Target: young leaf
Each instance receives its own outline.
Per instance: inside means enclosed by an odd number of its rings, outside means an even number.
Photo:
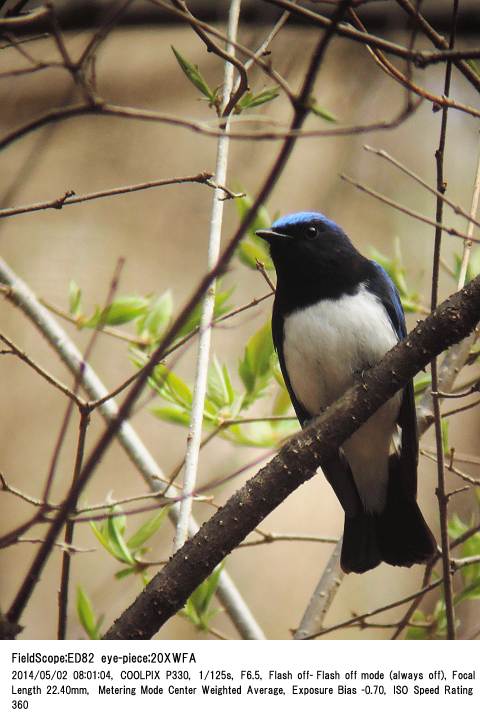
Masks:
[[[116,299],[102,312],[101,319],[104,324],[111,326],[124,324],[144,314],[149,304],[148,299],[143,297],[131,296],[123,296]]]
[[[190,414],[177,407],[161,406],[157,406],[150,409],[155,416],[164,421],[183,426],[188,426],[190,422]]]
[[[427,638],[428,628],[424,626],[420,626],[416,627],[413,625],[409,625],[405,638],[408,640],[423,640]],[[425,623],[426,619],[424,613],[420,610],[416,610],[413,614],[411,619],[411,623],[420,622]]]
[[[268,271],[273,269],[273,264],[265,241],[264,241],[258,237],[254,240],[249,237],[242,239],[237,250],[237,256],[244,265],[255,270],[257,269],[257,261],[262,263]]]
[[[272,414],[278,416],[284,416],[290,412],[293,414],[290,397],[287,390],[283,387],[280,387],[277,392],[272,409]]]
[[[244,356],[239,365],[239,374],[249,396],[259,396],[270,379],[271,367],[271,363],[274,350],[270,322],[266,322],[249,340],[245,348]]]
[[[127,541],[128,548],[134,552],[142,547],[146,541],[150,539],[160,528],[164,521],[168,513],[168,507],[164,506],[159,512],[154,515],[143,524],[137,530]]]
[[[424,392],[431,384],[431,374],[423,372],[419,372],[414,379],[414,392],[415,396],[416,396]]]
[[[183,614],[191,620],[195,626],[202,630],[208,629],[209,621],[217,614],[218,610],[212,610],[211,605],[212,599],[217,589],[219,577],[223,566],[221,563],[209,577],[198,586],[188,599],[186,604],[183,610]]]
[[[163,294],[150,302],[145,315],[138,318],[137,325],[137,332],[141,335],[145,335],[154,341],[160,338],[166,330],[170,322],[173,311],[173,301],[171,292],[168,290]]]
[[[208,371],[207,388],[207,396],[219,410],[223,408],[229,404],[230,396],[225,380],[224,371],[221,366],[216,355],[214,355]]]
[[[218,318],[229,311],[231,307],[227,303],[234,290],[233,286],[225,291],[218,282],[216,290],[214,306],[214,319]],[[202,312],[202,305],[200,302],[195,308],[187,321],[181,329],[177,337],[181,337],[188,334],[199,326]]]
[[[474,59],[468,59],[464,62],[466,62],[476,75],[480,78],[480,63]]]
[[[205,96],[213,103],[216,101],[216,96],[202,75],[198,67],[198,66],[192,64],[188,61],[172,46],[171,47],[173,52],[183,72],[193,85]]]
[[[107,527],[111,546],[114,551],[115,557],[128,565],[135,565],[135,561],[125,540],[124,541],[121,525],[116,517],[109,517],[107,521]]]
[[[449,437],[449,419],[441,419],[441,432],[443,452],[446,457],[450,454]]]
[[[317,100],[311,95],[308,106],[311,111],[316,115],[329,122],[334,123],[338,122],[336,116],[326,109],[318,104]]]
[[[269,228],[272,222],[265,206],[260,206],[255,217],[250,226],[247,233],[247,237],[240,242],[237,253],[240,259],[243,263],[251,268],[256,269],[256,260],[263,262],[267,270],[273,270],[273,263],[269,254],[268,244],[263,240],[256,236],[256,231],[263,228]],[[236,198],[235,202],[240,218],[243,219],[250,209],[253,203],[251,196],[248,193],[243,196]]]
[[[78,286],[75,281],[71,280],[69,284],[69,308],[71,316],[75,318],[79,316],[81,312],[81,305],[82,291]]]
[[[161,396],[183,408],[189,410],[191,407],[193,397],[192,392],[186,382],[163,364],[158,364],[155,368],[152,376],[158,392]]]
[[[237,105],[235,112],[238,113],[249,108],[256,107],[271,101],[279,96],[279,86],[273,86],[273,87],[265,89],[257,94],[256,95],[249,91],[244,94]]]
[[[77,595],[76,604],[78,617],[83,628],[90,639],[100,639],[99,630],[102,620],[101,618],[97,623],[96,620],[92,604],[87,594],[80,585],[77,588]]]

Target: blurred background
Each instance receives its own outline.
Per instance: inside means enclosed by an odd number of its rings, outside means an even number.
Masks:
[[[86,310],[104,303],[119,256],[126,259],[118,293],[143,295],[171,290],[178,311],[205,272],[212,190],[202,185],[182,185],[155,189],[0,220],[1,254],[40,299],[68,311],[68,284],[73,279],[82,290]],[[362,252],[368,255],[373,247],[391,258],[399,241],[408,282],[428,307],[434,230],[360,192],[339,178],[344,173],[426,216],[434,216],[435,197],[362,147],[366,144],[385,149],[428,182],[435,185],[435,158],[441,114],[432,112],[432,104],[424,101],[412,117],[395,129],[354,135],[300,140],[268,203],[269,214],[318,209],[340,224]],[[216,140],[168,125],[107,117],[79,117],[38,129],[1,151],[0,197],[2,208],[58,198],[71,188],[78,194],[145,181],[215,170]],[[96,71],[99,93],[110,102],[201,120],[213,119],[213,113],[182,73],[171,49],[172,45],[200,69],[212,87],[222,83],[223,66],[188,27],[143,2],[136,3],[99,49]],[[8,483],[35,497],[42,489],[67,400],[18,359],[10,355],[0,357],[0,469]],[[269,638],[291,638],[333,546],[310,542],[280,542],[233,551],[225,565]],[[379,69],[365,48],[348,40],[334,39],[314,86],[316,100],[344,125],[391,121],[404,105],[405,92]],[[97,550],[72,556],[68,637],[85,637],[75,613],[75,588],[81,583],[108,626],[142,590],[136,575],[117,582],[113,577],[119,566],[97,543],[88,525],[79,525],[75,532],[75,546]],[[0,78],[1,135],[48,110],[79,99],[66,72],[58,68],[21,76]],[[344,514],[320,474],[299,489],[261,525],[263,531],[339,536]],[[370,573],[345,578],[325,623],[331,624],[413,592],[421,586],[422,568],[397,569],[383,565]],[[478,157],[479,119],[460,112],[449,112],[445,164],[449,197],[469,210]],[[232,141],[230,148],[227,185],[256,195],[278,152],[279,142]],[[23,618],[24,638],[55,638],[61,554],[58,548],[52,555]],[[297,89],[321,31],[290,20],[270,46],[274,67]],[[71,386],[71,376],[23,312],[0,297],[0,329],[54,376]],[[91,480],[84,500],[101,502],[109,492],[116,499],[146,492],[145,484],[116,442]],[[184,454],[187,430],[154,418],[146,404],[131,419],[134,427],[164,471],[172,471]],[[235,371],[249,336],[270,317],[270,299],[214,330],[213,347],[219,359]],[[63,3],[57,3],[68,49],[73,57],[79,55],[108,3]],[[201,454],[198,483],[206,484],[257,458],[260,451],[216,439]],[[110,390],[133,372],[127,343],[100,334],[91,357],[92,366]],[[9,605],[35,553],[36,545],[25,543],[0,551],[0,604],[3,610]],[[375,3],[362,15],[369,28],[398,43],[409,44],[408,24],[394,2]],[[261,43],[281,13],[266,3],[244,2],[239,40],[253,49]],[[222,284],[236,287],[230,302],[236,306],[268,292],[264,278],[235,259]],[[467,456],[478,454],[479,415],[475,409],[452,421],[449,443]],[[420,460],[419,503],[438,536],[435,463]],[[71,479],[77,429],[75,422],[70,428],[54,482],[53,499],[60,500]],[[3,491],[0,508],[1,535],[29,517],[30,506]],[[474,2],[463,2],[457,44],[467,48],[475,43]],[[190,8],[224,29],[228,2],[190,3]],[[174,530],[168,521],[153,539],[150,559],[162,560],[170,555]],[[448,25],[451,2],[423,2],[423,12],[442,33]],[[189,622],[176,616],[159,632],[160,639],[201,637]],[[292,111],[282,96],[254,111],[287,125]],[[475,90],[454,70],[451,96],[461,103],[476,105]],[[414,77],[439,96],[443,93],[444,68],[433,66]],[[26,46],[37,60],[57,59],[53,41],[46,37]],[[175,370],[192,384],[196,351],[194,343],[178,360]],[[239,222],[234,201],[226,201],[222,239],[227,242]],[[2,73],[25,66],[25,61],[13,48],[1,49]],[[455,253],[462,255],[462,241],[444,234],[443,257],[453,268]],[[455,496],[452,507],[468,522],[473,511],[471,493]],[[461,614],[461,635],[470,638],[475,628],[475,609],[467,604]],[[82,351],[87,347],[91,332],[60,321]],[[219,488],[216,500],[219,504],[252,475],[250,471]],[[337,637],[388,637],[390,631],[354,629],[337,633]],[[213,626],[228,638],[238,636],[226,615],[219,613]],[[89,429],[87,451],[93,447],[105,423],[95,414]],[[272,84],[254,66],[250,73],[251,87],[258,91]],[[465,232],[467,224],[445,209],[445,223]],[[440,299],[455,290],[454,280],[442,273]],[[212,507],[196,502],[193,513],[200,522],[210,516]],[[336,128],[317,117],[311,117],[304,128]],[[381,619],[396,621],[402,616],[395,609]],[[146,517],[136,516],[128,521],[131,531]],[[37,526],[27,537],[40,538],[45,528]],[[434,595],[423,604],[427,611],[438,597]],[[433,449],[431,432],[421,442]],[[458,479],[448,476],[449,487],[459,486]],[[464,470],[475,475],[475,467],[464,463]],[[431,48],[420,36],[419,47]],[[419,315],[408,318],[410,328]]]

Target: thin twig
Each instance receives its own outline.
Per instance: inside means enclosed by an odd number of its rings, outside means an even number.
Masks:
[[[463,480],[469,483],[470,487],[465,489],[470,489],[473,487],[480,487],[480,479],[474,477],[464,472],[450,463],[446,463],[444,460],[444,468],[459,477]],[[420,454],[430,460],[438,464],[438,459],[436,455],[429,453],[426,449],[421,449]],[[451,496],[451,493],[448,494]]]
[[[445,38],[436,31],[421,14],[415,6],[408,0],[396,0],[397,2],[408,15],[416,21],[423,32],[437,48],[444,49],[448,49],[449,45]],[[453,60],[454,64],[457,68],[472,85],[480,92],[480,79],[474,70],[470,67],[466,61],[462,60]]]
[[[358,189],[379,200],[389,206],[409,216],[434,227],[440,231],[444,231],[450,235],[454,236],[480,244],[480,238],[473,238],[459,231],[452,227],[447,227],[437,220],[435,221],[429,217],[419,213],[377,192],[342,173],[340,176],[341,179],[349,183]]]
[[[248,141],[276,141],[281,140],[344,136],[369,133],[373,131],[388,130],[396,128],[415,112],[418,107],[419,103],[403,108],[389,121],[379,121],[370,123],[324,129],[304,130],[293,128],[278,131],[274,130],[242,132],[230,130],[227,134],[223,128],[212,127],[210,123],[192,121],[180,117],[148,110],[116,105],[97,101],[95,104],[85,103],[74,104],[66,107],[52,109],[0,137],[0,151],[14,142],[46,125],[76,117],[90,115],[107,116],[131,119],[140,121],[162,123],[188,129],[210,137],[218,138],[227,135],[232,139]]]
[[[184,544],[187,538],[189,521],[191,513],[192,495],[196,485],[206,392],[211,339],[212,322],[214,318],[216,283],[214,279],[206,291],[202,304],[201,320],[198,338],[198,352],[196,366],[190,423],[185,458],[185,471],[183,483],[183,492],[184,498],[180,504],[179,518],[174,541],[174,552]],[[218,192],[213,195],[207,258],[207,271],[211,271],[216,265],[219,259],[223,214],[224,207]],[[234,49],[229,41],[226,51],[227,58],[225,64],[221,115],[228,109],[232,95],[234,79],[231,59]],[[215,183],[225,186],[227,174],[229,139],[224,136],[218,140],[215,176]],[[241,5],[241,0],[231,0],[230,4],[228,26],[228,39],[236,39]],[[174,4],[186,7],[183,2]],[[226,128],[227,132],[229,125],[227,118]]]
[[[334,537],[328,537],[315,535],[301,534],[273,533],[262,533],[263,537],[260,539],[243,542],[235,549],[251,547],[282,541],[289,541],[311,542],[333,544],[338,544],[338,538]]]
[[[408,95],[412,92],[421,97],[429,101],[433,104],[433,110],[436,111],[443,107],[447,107],[465,112],[475,117],[480,117],[480,110],[473,107],[455,101],[450,98],[442,96],[438,96],[417,84],[412,82],[411,73],[412,63],[410,57],[407,61],[407,76],[403,73],[387,58],[385,54],[378,49],[366,46],[378,66],[388,75],[407,89]],[[366,28],[356,13],[352,9],[350,13],[354,19],[355,23],[361,30],[366,32]],[[414,30],[418,26],[414,26]]]
[[[76,195],[74,191],[68,190],[60,197],[56,199],[29,204],[12,208],[0,209],[0,218],[8,217],[37,211],[50,209],[59,210],[67,206],[107,197],[140,191],[143,190],[165,186],[188,183],[197,183],[202,185],[206,185],[216,190],[218,187],[211,181],[213,174],[206,172],[202,172],[194,175],[157,180],[118,187],[80,195]],[[232,197],[236,197],[230,190],[221,188]]]
[[[374,148],[368,145],[362,146],[366,151],[374,154],[386,160],[428,190],[438,198],[441,195],[439,191],[425,181],[411,170],[401,163],[387,152],[381,149]],[[472,213],[468,213],[460,206],[451,201],[445,196],[442,195],[443,202],[451,208],[457,215],[461,215],[470,222],[467,232],[467,237],[471,237],[473,233],[473,228],[469,226],[474,224],[480,228],[480,222],[477,221]],[[465,244],[470,243],[466,239]],[[478,192],[477,194],[477,202],[478,200]],[[461,288],[462,284],[457,288]]]
[[[60,588],[58,595],[59,608],[58,613],[57,640],[62,640],[66,639],[67,625],[67,614],[69,590],[70,569],[71,557],[70,552],[72,548],[75,524],[73,520],[67,520],[65,527],[64,542],[65,550],[63,554],[62,561]],[[90,412],[85,409],[81,409],[77,448],[72,482],[72,486],[75,486],[80,473],[84,455],[86,435],[87,430],[90,419]]]
[[[437,494],[439,509],[442,553],[443,581],[447,624],[447,634],[449,639],[455,639],[455,613],[453,597],[449,544],[448,525],[448,505],[449,499],[446,493],[440,400],[435,394],[439,388],[437,359],[435,357],[431,363],[434,423],[437,454]],[[436,225],[432,271],[431,308],[434,312],[438,302],[438,288],[442,234],[443,204],[443,195],[446,189],[446,183],[444,177],[444,151],[445,153],[448,108],[443,107],[442,114],[439,143],[435,154],[437,178],[437,189],[438,193],[436,205]],[[454,0],[451,19],[449,48],[453,48],[455,41],[458,10],[458,0]],[[444,86],[444,95],[448,97],[450,90],[452,64],[450,60],[446,64]]]
[[[23,351],[16,346],[11,340],[7,338],[4,334],[0,333],[0,339],[4,344],[8,346],[12,353],[24,362],[50,384],[64,394],[80,408],[85,405],[85,402],[73,391],[61,382],[53,377],[52,375],[37,364]],[[3,353],[0,350],[0,355]]]

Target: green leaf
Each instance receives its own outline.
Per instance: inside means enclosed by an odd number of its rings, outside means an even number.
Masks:
[[[183,408],[189,410],[191,407],[193,397],[192,392],[186,382],[183,380],[171,370],[163,364],[158,364],[154,369],[152,377],[158,392],[161,396]]]
[[[106,325],[112,326],[125,324],[143,314],[144,314],[149,304],[148,299],[136,296],[123,296],[116,299],[102,312],[101,317],[102,322]]]
[[[294,413],[293,412],[290,397],[287,390],[283,387],[280,387],[277,392],[272,409],[272,414],[279,416],[284,416],[290,412]]]
[[[273,263],[270,256],[266,242],[259,238],[258,236],[256,240],[247,237],[240,242],[237,251],[237,256],[244,265],[252,269],[257,269],[257,261],[263,264],[267,270],[273,270]]]
[[[129,549],[133,551],[139,550],[144,544],[148,540],[160,529],[168,513],[168,507],[164,506],[159,512],[154,515],[138,528],[136,532],[128,539],[127,544]]]
[[[236,398],[236,394],[232,384],[231,378],[226,364],[224,364],[222,368],[223,375],[225,387],[227,392],[227,403],[231,406],[235,402]]]
[[[450,537],[454,540],[456,539],[467,531],[468,527],[460,518],[457,513],[453,513],[448,522],[448,533]]]
[[[69,284],[69,307],[70,313],[74,318],[78,317],[81,312],[81,307],[82,291],[78,286],[75,281],[71,280]]]
[[[109,540],[115,555],[119,560],[129,565],[135,565],[135,561],[126,542],[123,537],[123,533],[121,524],[118,518],[114,517],[109,517],[107,520],[107,527],[109,536]]]
[[[227,302],[234,290],[234,287],[224,290],[219,282],[217,283],[214,306],[214,319],[216,319],[229,311],[232,307]],[[200,302],[195,308],[185,324],[178,333],[177,337],[182,337],[188,334],[200,325],[202,310],[202,303]]]
[[[308,106],[311,111],[316,115],[329,122],[333,123],[337,123],[338,121],[337,117],[329,111],[323,107],[319,105],[316,99],[312,95],[309,100]]]
[[[444,455],[447,456],[450,454],[449,437],[449,419],[441,419],[441,428],[442,446]]]
[[[271,101],[279,96],[279,86],[275,86],[268,88],[266,88],[257,94],[254,94],[249,91],[244,94],[237,105],[236,113],[238,113],[249,108],[256,107]]]
[[[184,426],[188,426],[190,423],[190,413],[183,410],[177,407],[159,406],[151,408],[151,411],[155,416],[164,421]]]
[[[123,568],[115,573],[114,577],[119,580],[123,579],[137,572],[137,568],[133,566],[129,566],[131,567],[127,567]]]
[[[239,445],[264,448],[272,448],[277,446],[283,442],[286,437],[298,431],[299,424],[296,419],[281,421],[258,421],[247,423],[231,425],[222,436]]]
[[[263,262],[267,270],[273,270],[273,264],[269,252],[268,244],[262,239],[256,236],[256,231],[260,229],[269,228],[272,222],[265,206],[260,206],[255,216],[248,229],[246,238],[242,239],[238,248],[237,253],[241,261],[250,268],[256,269],[256,260]],[[252,197],[246,193],[241,197],[235,198],[235,202],[238,213],[242,221],[253,205]]]
[[[480,64],[474,59],[467,59],[466,62],[476,75],[480,78]]]
[[[245,403],[248,404],[261,394],[270,380],[272,372],[272,358],[274,352],[270,321],[268,321],[250,338],[245,348],[243,359],[239,363],[239,374],[247,392],[248,398]]]
[[[466,600],[476,600],[480,599],[480,576],[475,579],[468,585],[459,593],[455,597],[455,603],[457,604]]]
[[[211,604],[212,600],[218,586],[219,577],[223,566],[221,563],[208,578],[201,583],[189,597],[183,611],[184,615],[189,618],[194,625],[202,630],[206,630],[211,619],[217,614],[218,610],[211,610]]]
[[[415,396],[416,396],[424,392],[431,384],[431,374],[422,372],[417,374],[414,380],[414,392]]]
[[[216,95],[209,86],[200,71],[197,65],[194,65],[187,60],[172,46],[171,47],[173,52],[183,72],[193,85],[214,104],[216,100]]]
[[[151,300],[144,316],[140,316],[137,323],[137,333],[146,335],[154,340],[159,339],[165,332],[171,320],[173,311],[173,300],[171,292],[168,290],[162,295]]]
[[[465,284],[467,284],[475,278],[480,272],[480,249],[475,249],[471,255],[467,267],[465,279]],[[462,256],[454,252],[454,269],[457,280],[459,280],[462,263]]]
[[[99,619],[97,624],[92,604],[87,594],[80,585],[77,588],[77,595],[76,604],[78,617],[83,628],[90,639],[100,639],[99,632],[99,628],[103,619]]]
[[[109,543],[108,537],[99,528],[94,521],[89,522],[89,523],[92,530],[96,537],[105,549],[110,553],[112,553]]]
[[[208,398],[218,409],[222,409],[230,403],[230,395],[229,390],[227,387],[223,369],[220,364],[216,355],[214,355],[208,371],[207,386],[207,394]]]
[[[424,626],[419,626],[417,627],[409,625],[405,638],[408,640],[425,640],[428,636],[428,629]],[[423,612],[417,609],[413,614],[411,618],[411,623],[420,622],[426,623],[426,618]]]

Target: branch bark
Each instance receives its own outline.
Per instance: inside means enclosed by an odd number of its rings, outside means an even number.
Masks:
[[[434,357],[470,333],[480,319],[480,275],[466,287],[449,298],[411,332],[406,339],[387,354],[379,365],[366,373],[362,382],[354,386],[337,402],[305,429],[286,443],[277,455],[241,489],[177,552],[134,602],[112,626],[106,635],[106,639],[149,639],[182,606],[193,591],[234,548],[274,509],[292,492],[315,473],[320,464],[388,399],[400,389]]]

